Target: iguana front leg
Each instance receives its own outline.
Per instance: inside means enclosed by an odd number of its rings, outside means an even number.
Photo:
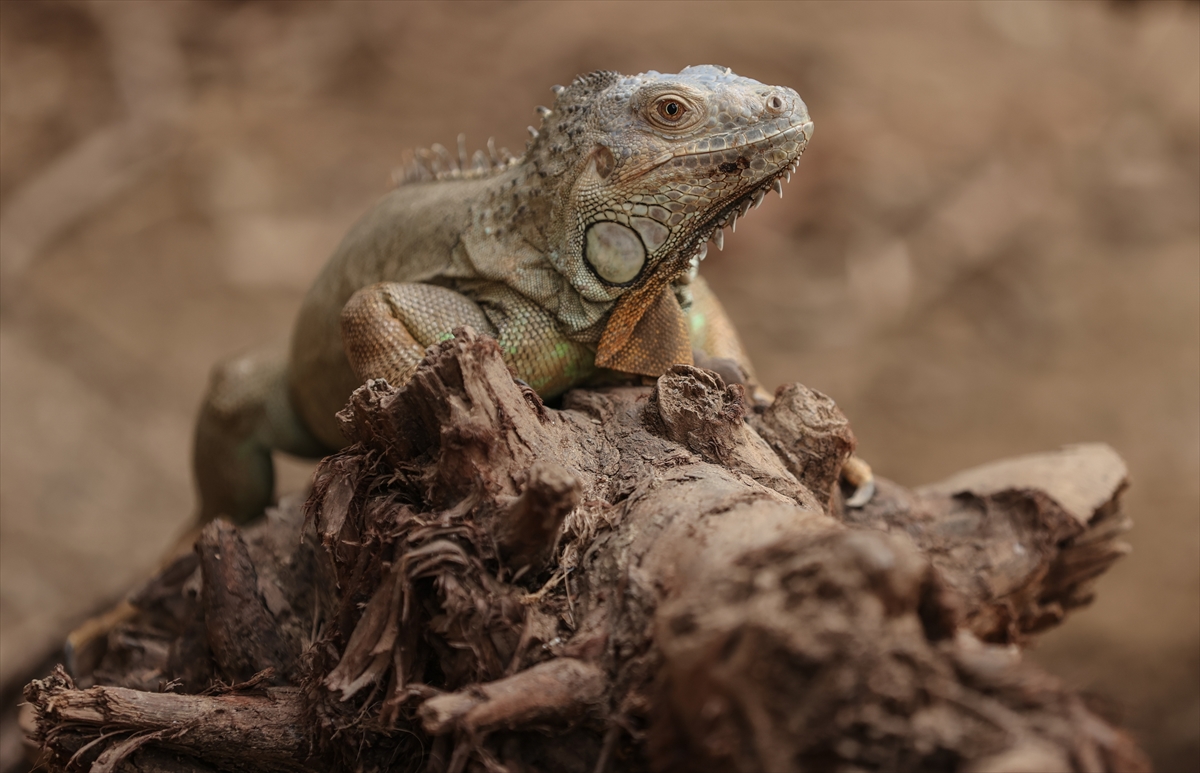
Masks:
[[[425,348],[452,336],[452,330],[458,326],[469,325],[494,337],[497,331],[477,304],[455,291],[439,286],[415,283],[382,282],[364,288],[355,293],[341,310],[341,324],[343,344],[351,366],[360,379],[383,378],[393,385],[403,385],[411,378],[424,355]]]
[[[426,347],[451,337],[453,329],[467,324],[498,339],[505,360],[515,373],[543,397],[551,397],[581,383],[593,371],[594,350],[563,336],[553,315],[505,286],[493,286],[479,292],[480,303],[448,288],[426,284],[383,282],[359,290],[343,307],[341,322],[344,347],[351,366],[361,379],[382,378],[397,386],[409,381],[422,358]]]

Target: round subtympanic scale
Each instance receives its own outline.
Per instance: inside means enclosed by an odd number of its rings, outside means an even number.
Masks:
[[[594,224],[587,231],[585,256],[591,266],[602,279],[613,284],[622,284],[630,282],[637,277],[646,261],[646,249],[636,232],[630,228],[619,223],[606,221]]]
[[[630,222],[631,226],[638,232],[647,250],[652,252],[658,250],[666,241],[670,234],[669,229],[661,223],[653,219],[642,217],[631,217]]]

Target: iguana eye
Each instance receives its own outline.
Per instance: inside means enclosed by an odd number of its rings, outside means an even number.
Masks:
[[[680,130],[691,127],[701,116],[696,105],[691,101],[677,94],[660,94],[644,108],[646,117],[651,124],[661,129],[672,130]]]
[[[664,120],[672,124],[677,123],[682,119],[687,111],[687,109],[679,100],[672,98],[666,98],[659,101],[656,108],[658,115]]]

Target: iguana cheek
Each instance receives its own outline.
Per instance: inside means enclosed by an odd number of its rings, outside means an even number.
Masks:
[[[599,277],[609,283],[620,285],[632,282],[641,273],[646,261],[646,249],[639,235],[630,228],[618,223],[608,221],[596,223],[589,228],[586,235],[585,258]]]

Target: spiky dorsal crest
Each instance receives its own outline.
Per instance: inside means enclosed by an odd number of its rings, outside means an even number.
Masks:
[[[459,134],[457,138],[457,153],[453,154],[441,144],[435,144],[430,147],[407,151],[403,154],[401,166],[394,170],[392,177],[395,186],[414,183],[451,179],[469,179],[485,177],[514,164],[521,160],[504,147],[497,149],[493,138],[489,138],[485,150],[476,150],[473,155],[468,156],[465,135]]]
[[[556,97],[553,109],[543,116],[543,121],[550,116],[556,114],[561,118],[569,117],[579,112],[581,107],[588,107],[594,104],[599,93],[619,82],[622,77],[620,73],[612,71],[595,71],[578,77],[567,87],[556,86],[553,90]]]
[[[556,97],[551,109],[539,112],[541,116],[541,125],[527,146],[526,157],[531,159],[543,175],[556,176],[572,166],[580,151],[579,142],[584,133],[590,111],[598,105],[600,94],[619,82],[624,76],[612,71],[597,71],[576,77],[568,87],[555,86],[552,90]]]
[[[622,76],[614,71],[599,70],[578,76],[571,84],[571,89],[578,88],[585,89],[594,93],[610,86],[617,82]]]
[[[457,155],[439,144],[406,152],[400,167],[393,172],[394,185],[453,179],[468,179],[485,177],[518,163],[526,156],[516,157],[505,148],[497,149],[492,138],[487,141],[487,152],[478,149],[468,158],[464,134],[457,137]],[[551,156],[559,156],[573,147],[578,125],[587,109],[595,103],[595,95],[618,82],[622,76],[614,71],[595,71],[576,77],[569,87],[555,86],[552,90],[556,97],[553,108],[537,107],[541,128],[528,127],[530,138],[525,156],[545,146]]]

